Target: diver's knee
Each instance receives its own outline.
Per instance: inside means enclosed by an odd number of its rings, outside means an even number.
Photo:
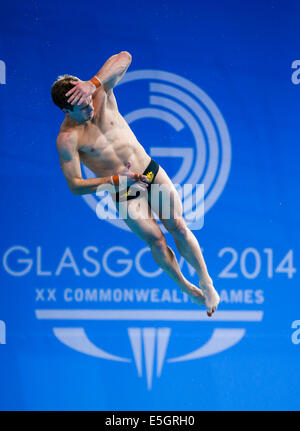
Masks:
[[[163,234],[156,236],[152,236],[148,238],[147,239],[146,241],[150,248],[153,249],[153,248],[157,250],[158,251],[163,251],[163,250],[166,246],[166,242],[165,238]]]
[[[182,237],[186,237],[186,236],[188,233],[188,229],[184,220],[181,216],[180,218],[175,218],[171,220],[170,219],[166,225],[166,227],[169,233],[171,233],[172,236],[176,238]]]

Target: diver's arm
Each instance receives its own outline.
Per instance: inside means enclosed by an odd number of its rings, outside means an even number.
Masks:
[[[73,88],[66,93],[66,97],[68,97],[68,103],[75,104],[75,103],[80,104],[88,97],[103,87],[107,94],[121,80],[131,63],[132,58],[130,53],[126,51],[123,51],[118,54],[114,55],[108,59],[95,76],[90,81],[71,81]]]
[[[96,192],[98,187],[102,185],[111,185],[111,177],[83,179],[82,177],[79,154],[77,148],[77,140],[76,136],[68,134],[61,134],[57,140],[57,147],[59,155],[60,164],[67,183],[72,193],[79,195],[94,193]]]
[[[132,61],[132,58],[130,53],[126,51],[123,51],[118,54],[114,55],[108,59],[96,75],[102,84],[106,92],[115,87],[125,74]]]

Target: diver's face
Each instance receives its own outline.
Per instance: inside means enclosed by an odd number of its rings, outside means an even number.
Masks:
[[[94,110],[92,96],[91,96],[83,101],[81,105],[74,104],[73,111],[69,111],[70,116],[74,118],[76,120],[81,122],[85,122],[90,120],[93,118],[94,114]]]

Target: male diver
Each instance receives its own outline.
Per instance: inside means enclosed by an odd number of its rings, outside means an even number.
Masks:
[[[124,221],[136,235],[147,243],[157,264],[176,282],[183,292],[187,293],[195,303],[206,306],[208,316],[212,316],[218,305],[220,300],[208,272],[199,244],[191,230],[187,227],[182,215],[182,203],[174,185],[163,168],[150,158],[119,111],[113,89],[123,77],[131,63],[132,57],[128,52],[123,51],[108,59],[96,75],[90,81],[83,81],[72,75],[61,75],[53,85],[51,91],[53,102],[66,113],[57,138],[57,146],[61,168],[71,191],[77,195],[95,193],[99,187],[115,187],[116,192],[112,194],[118,209],[121,202],[125,200],[128,207]],[[153,216],[130,217],[130,208],[135,202],[136,196],[147,207],[148,215],[155,212],[168,232],[173,236],[179,253],[196,271],[199,278],[199,288],[188,281],[182,273],[174,253],[167,243],[162,231]],[[161,199],[156,208],[150,207],[146,190],[155,184],[162,185],[169,191],[171,210],[168,218],[162,216]],[[95,174],[97,178],[82,179],[81,162]]]

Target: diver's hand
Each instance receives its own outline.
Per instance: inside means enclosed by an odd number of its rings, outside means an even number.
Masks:
[[[68,91],[65,95],[68,99],[67,101],[73,105],[76,103],[79,105],[87,98],[91,96],[96,90],[96,86],[90,81],[69,81],[74,85],[72,89]]]
[[[147,177],[148,176],[146,176],[142,174],[137,174],[131,171],[130,168],[130,163],[127,163],[126,167],[122,170],[120,174],[112,176],[111,178],[111,182],[112,184],[121,188],[130,186],[133,184],[137,183],[140,187],[141,189],[145,190],[148,186],[149,181]]]

